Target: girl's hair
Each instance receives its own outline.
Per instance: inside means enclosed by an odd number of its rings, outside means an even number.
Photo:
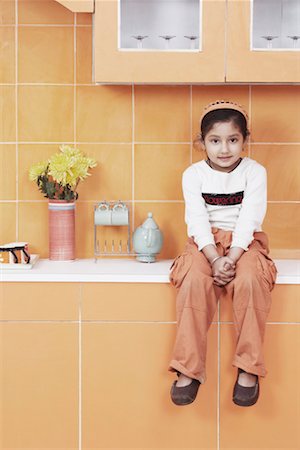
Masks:
[[[218,109],[208,112],[203,118],[200,125],[201,133],[199,133],[193,143],[195,148],[199,148],[201,141],[204,141],[205,137],[212,128],[217,122],[232,122],[239,130],[242,135],[244,140],[248,137],[250,133],[247,127],[247,121],[244,115],[240,112],[236,110],[224,108],[225,109]]]

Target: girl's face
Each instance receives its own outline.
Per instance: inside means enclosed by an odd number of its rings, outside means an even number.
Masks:
[[[234,169],[241,156],[243,149],[243,147],[246,141],[241,133],[239,128],[231,121],[229,122],[216,122],[207,134],[202,145],[203,149],[206,150],[211,166],[213,169],[225,172],[229,172]]]

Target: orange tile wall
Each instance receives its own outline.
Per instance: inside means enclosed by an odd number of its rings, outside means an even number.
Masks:
[[[184,207],[181,189],[181,175],[186,166],[204,157],[193,149],[192,141],[198,130],[198,118],[204,105],[218,98],[228,98],[243,104],[250,115],[251,140],[246,153],[267,167],[269,176],[268,211],[263,228],[268,232],[274,256],[295,256],[300,248],[299,236],[300,164],[300,85],[263,85],[149,86],[96,86],[92,80],[92,26],[89,14],[74,14],[53,1],[19,1],[16,6],[13,1],[1,0],[0,5],[0,198],[0,243],[16,240],[29,241],[32,252],[48,257],[48,232],[47,203],[32,182],[28,182],[28,170],[31,164],[49,157],[63,143],[75,145],[99,162],[91,177],[79,186],[79,199],[77,203],[76,220],[77,258],[93,257],[93,206],[95,201],[123,199],[131,203],[133,229],[143,221],[148,211],[152,211],[157,222],[164,233],[165,241],[161,258],[171,258],[181,251],[186,238],[186,228],[184,222]]]
[[[268,319],[265,348],[268,377],[261,384],[262,392],[260,402],[253,408],[238,408],[230,401],[236,372],[231,365],[234,333],[231,307],[227,297],[220,304],[208,337],[208,382],[201,388],[196,402],[183,410],[174,406],[169,399],[169,390],[174,378],[167,369],[175,334],[175,291],[167,284],[47,283],[47,287],[41,283],[2,283],[0,291],[0,359],[2,363],[0,377],[0,449],[7,449],[157,449],[290,449],[299,448],[299,405],[295,380],[299,379],[299,312],[299,286],[277,285],[273,295],[273,307]],[[217,98],[226,97],[244,104],[250,115],[252,135],[247,153],[267,167],[269,176],[269,206],[265,224],[274,254],[294,256],[299,248],[300,148],[299,86],[94,86],[91,77],[91,21],[88,15],[71,13],[54,1],[38,0],[19,0],[17,6],[12,0],[0,0],[0,242],[28,239],[34,252],[48,257],[47,203],[33,184],[28,181],[28,169],[32,163],[48,157],[63,143],[75,144],[99,162],[92,176],[80,186],[76,220],[78,257],[93,257],[93,205],[96,200],[120,198],[131,202],[136,227],[151,210],[165,235],[165,243],[161,258],[172,257],[181,251],[185,239],[184,206],[181,191],[181,173],[191,163],[203,157],[192,148],[192,140],[197,132],[198,118],[204,105]]]

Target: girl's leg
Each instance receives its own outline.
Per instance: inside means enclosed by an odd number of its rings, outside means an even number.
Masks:
[[[170,281],[177,289],[176,309],[177,319],[177,333],[172,358],[169,369],[171,371],[177,371],[191,378],[197,379],[203,384],[206,379],[206,372],[205,367],[206,361],[207,333],[213,318],[217,305],[218,298],[223,289],[214,285],[210,265],[203,254],[199,252],[196,245],[189,240],[184,253],[176,259],[170,277]]]
[[[237,338],[235,353],[233,360],[233,365],[241,368],[249,373],[264,377],[267,373],[265,366],[263,352],[263,346],[266,320],[271,306],[271,291],[274,285],[276,276],[276,269],[274,264],[267,256],[267,250],[260,241],[254,240],[250,246],[248,251],[244,253],[237,263],[236,276],[226,287],[227,291],[231,292],[233,300],[233,310],[234,322]],[[256,234],[263,235],[263,233],[254,233]]]

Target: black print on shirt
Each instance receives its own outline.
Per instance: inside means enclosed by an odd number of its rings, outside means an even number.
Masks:
[[[229,194],[220,194],[206,193],[202,193],[202,196],[207,204],[212,205],[224,206],[231,205],[237,205],[242,203],[244,195],[244,191],[240,191],[242,192],[238,192]]]

